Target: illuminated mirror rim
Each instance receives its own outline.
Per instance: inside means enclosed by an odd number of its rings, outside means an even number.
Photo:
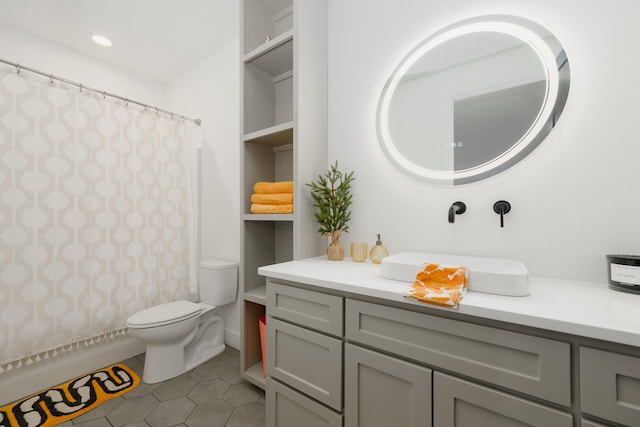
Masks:
[[[522,18],[510,16],[485,16],[456,23],[437,32],[416,46],[397,66],[386,83],[378,104],[377,118],[378,138],[385,155],[398,167],[406,173],[420,180],[440,185],[463,184],[484,179],[504,170],[516,163],[539,145],[547,134],[544,129],[549,119],[562,105],[558,106],[560,87],[560,77],[555,53],[539,32],[543,30],[540,26]],[[523,137],[502,154],[485,163],[471,168],[458,171],[439,171],[420,166],[405,157],[393,143],[388,125],[390,104],[396,88],[404,76],[415,63],[436,47],[457,37],[473,34],[479,32],[491,32],[502,33],[519,39],[528,45],[538,57],[545,71],[546,81],[544,102],[536,119]]]

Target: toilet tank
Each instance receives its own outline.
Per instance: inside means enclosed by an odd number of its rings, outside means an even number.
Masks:
[[[219,306],[229,304],[236,300],[238,279],[237,264],[231,261],[219,260],[209,260],[200,262],[199,268],[198,289],[200,301],[210,305]]]

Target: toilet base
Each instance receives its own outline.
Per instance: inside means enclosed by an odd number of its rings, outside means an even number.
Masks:
[[[144,368],[142,379],[144,383],[153,384],[167,380],[186,372],[184,360],[184,347],[175,345],[161,345],[147,344]]]
[[[211,312],[203,314],[198,329],[193,331],[182,343],[167,345],[147,343],[144,370],[142,378],[144,383],[153,384],[176,377],[200,365],[224,352],[226,347],[223,341],[224,331],[223,318]]]

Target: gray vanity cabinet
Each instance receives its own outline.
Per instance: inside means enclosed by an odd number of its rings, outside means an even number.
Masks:
[[[343,298],[270,282],[267,288],[267,367],[270,376],[300,391],[337,411],[342,411],[343,307]]]
[[[582,420],[580,427],[610,427],[608,426],[603,424],[597,423],[593,421],[587,420]]]
[[[640,427],[640,361],[637,350],[615,344],[504,323],[472,320],[463,316],[454,319],[445,312],[377,300],[269,278],[267,282],[267,370],[266,395],[268,427],[318,426],[335,427],[519,427],[526,426],[553,427],[606,427],[610,425]]]
[[[348,342],[354,342],[421,363],[433,368],[433,378],[421,379],[424,385],[433,383],[433,400],[422,404],[426,408],[433,404],[433,427],[508,427],[535,426],[573,427],[573,418],[571,414],[520,397],[436,371],[443,370],[568,406],[571,402],[570,387],[570,345],[566,343],[494,328],[347,298],[345,313],[345,337]],[[396,401],[395,390],[384,396],[368,391],[358,397],[358,407],[349,404],[354,376],[349,374],[350,364],[348,356],[345,360],[345,427],[369,427],[369,424],[349,423],[354,417],[361,416],[362,408],[385,408],[385,398]],[[431,417],[424,414],[406,425],[431,426]],[[397,364],[392,357],[378,354],[382,367]],[[402,398],[401,413],[411,414],[410,399]],[[352,346],[347,344],[347,356]],[[356,385],[363,390],[368,386]]]
[[[266,427],[343,427],[342,415],[331,410],[319,403],[302,395],[298,392],[273,379],[267,379],[266,384],[265,398],[266,402]]]
[[[267,290],[267,303],[269,316],[282,319],[290,323],[299,325],[309,329],[340,338],[343,336],[343,306],[344,298],[323,293],[306,290],[281,284],[271,281]]]
[[[285,285],[269,280],[266,293],[267,309],[267,337],[266,426],[290,427],[311,426],[342,427],[343,387],[343,297],[315,292]]]
[[[434,426],[461,427],[521,427],[525,426],[556,427],[573,427],[573,417],[568,413],[556,410],[543,405],[467,381],[444,374],[435,372],[434,377]]]
[[[270,317],[267,321],[268,326],[267,337],[267,369],[270,376],[300,391],[326,405],[338,411],[342,410],[342,372],[343,344],[340,340],[293,325]]]
[[[582,346],[580,350],[581,406],[582,412],[598,417],[616,422],[629,427],[640,427],[640,358]]]
[[[391,426],[414,427],[430,427],[432,407],[432,370],[415,364],[350,344],[345,344],[345,427],[387,427]]]
[[[347,339],[418,361],[425,364],[501,386],[566,406],[571,405],[570,380],[570,347],[568,343],[445,318],[356,300],[347,299],[345,333]]]

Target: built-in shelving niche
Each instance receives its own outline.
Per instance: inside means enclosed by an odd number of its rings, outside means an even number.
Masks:
[[[257,274],[258,267],[318,255],[322,249],[322,239],[317,239],[311,204],[306,200],[294,200],[294,214],[260,215],[250,213],[251,199],[254,184],[259,181],[294,181],[294,197],[299,198],[303,195],[303,185],[326,168],[326,106],[327,78],[326,74],[327,2],[302,0],[241,0],[242,20],[241,42],[242,120],[241,143],[242,217],[240,288],[242,299],[241,327],[242,331],[241,366],[242,376],[259,387],[265,388],[261,357],[258,321],[265,312],[264,288],[266,280]],[[306,69],[314,71],[305,73],[304,85],[300,86],[299,64],[305,64]],[[304,117],[304,129],[299,128],[298,117]],[[302,27],[294,29],[294,20]]]

